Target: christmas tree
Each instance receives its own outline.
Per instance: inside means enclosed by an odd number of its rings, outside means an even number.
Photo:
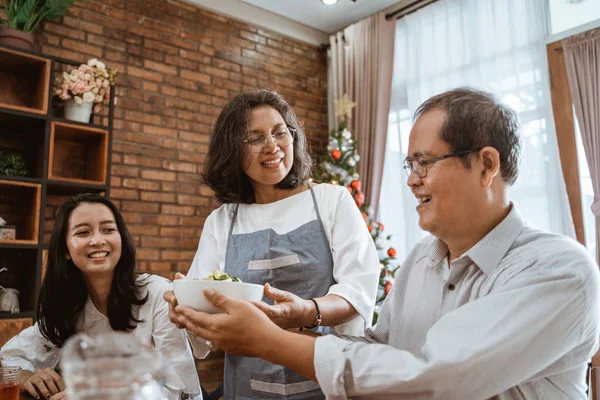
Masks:
[[[356,143],[351,132],[348,128],[348,122],[355,104],[349,100],[346,94],[340,99],[335,102],[336,114],[342,117],[337,130],[331,132],[326,154],[319,165],[315,168],[313,181],[317,183],[327,183],[345,186],[351,194],[364,219],[378,252],[381,268],[378,291],[373,319],[373,323],[376,323],[380,307],[390,290],[394,280],[394,274],[400,265],[396,257],[396,251],[389,242],[391,236],[384,233],[384,224],[375,220],[361,190],[361,183],[359,175],[356,170],[356,165],[360,158],[357,152]]]

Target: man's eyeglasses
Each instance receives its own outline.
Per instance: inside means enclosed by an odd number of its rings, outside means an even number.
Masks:
[[[445,159],[453,157],[458,157],[466,155],[472,153],[480,151],[478,150],[465,150],[463,151],[453,152],[442,156],[428,159],[423,159],[418,157],[410,158],[406,158],[403,162],[403,167],[409,176],[414,171],[416,175],[420,178],[424,178],[427,176],[428,166]]]
[[[251,152],[261,152],[266,148],[270,137],[278,146],[283,147],[290,145],[293,141],[297,129],[289,127],[285,127],[280,129],[274,133],[269,135],[265,135],[259,134],[250,136],[242,141],[247,144]]]

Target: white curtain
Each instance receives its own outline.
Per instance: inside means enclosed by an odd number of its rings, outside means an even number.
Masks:
[[[405,156],[414,110],[425,100],[434,95],[458,86],[469,86],[492,92],[503,102],[517,111],[521,120],[522,158],[518,180],[510,191],[510,197],[529,221],[540,228],[574,237],[575,235],[559,159],[551,105],[545,42],[547,31],[547,0],[441,0],[397,21],[394,58],[394,68],[387,145],[379,213],[380,220],[384,221],[402,260],[417,241],[427,234],[419,229],[416,211],[416,201],[406,184],[407,177],[400,165]]]

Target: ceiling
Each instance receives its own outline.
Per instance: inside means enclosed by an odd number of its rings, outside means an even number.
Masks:
[[[330,34],[336,32],[345,27],[370,15],[383,10],[391,6],[400,2],[400,0],[358,0],[355,2],[351,0],[339,0],[337,4],[333,5],[325,5],[319,0],[238,0],[252,5],[282,16],[325,33]]]
[[[325,43],[329,43],[330,34],[334,33],[377,12],[389,12],[415,4],[422,0],[355,0],[339,0],[337,4],[330,6],[323,5],[321,0],[182,0],[202,8],[260,27],[282,34],[294,39],[318,46]]]

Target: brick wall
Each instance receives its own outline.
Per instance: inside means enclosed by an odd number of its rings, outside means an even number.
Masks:
[[[293,107],[305,126],[313,153],[319,154],[325,149],[327,140],[327,74],[325,57],[316,47],[176,1],[164,0],[85,0],[70,9],[65,17],[56,23],[47,23],[38,39],[43,53],[83,62],[95,56],[118,71],[113,142],[111,196],[121,210],[136,241],[140,269],[170,277],[177,271],[187,271],[194,254],[205,218],[218,205],[209,190],[198,183],[198,176],[206,152],[212,126],[222,106],[237,93],[254,88],[269,88],[279,91]],[[223,361],[218,357],[199,365],[201,380],[209,389],[218,384]],[[46,210],[47,230],[51,228],[53,209],[62,200],[49,198],[52,208]]]

